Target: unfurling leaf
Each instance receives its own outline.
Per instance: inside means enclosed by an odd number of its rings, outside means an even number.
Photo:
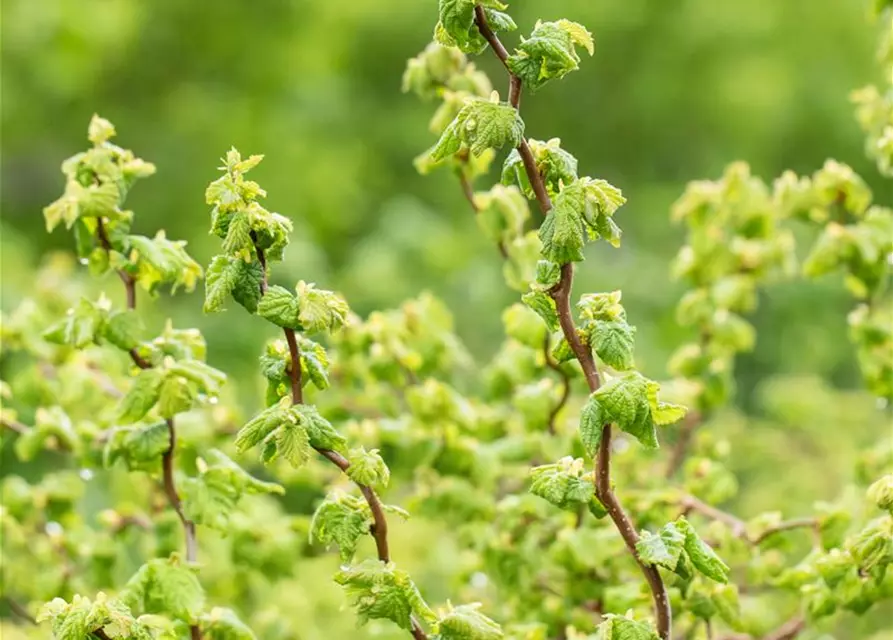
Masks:
[[[463,146],[468,148],[473,155],[478,156],[490,148],[498,149],[506,145],[514,147],[520,143],[524,130],[524,123],[516,109],[507,103],[495,102],[478,98],[470,98],[445,130],[438,142],[431,151],[431,160],[438,161],[458,153]]]
[[[389,619],[402,628],[408,630],[412,627],[411,616],[415,614],[426,620],[433,621],[435,616],[424,600],[408,574],[391,564],[385,564],[377,560],[368,560],[358,565],[345,568],[335,574],[335,582],[344,587],[356,610],[361,625],[372,619]]]
[[[551,79],[560,79],[568,73],[577,69],[580,61],[575,46],[583,46],[591,56],[595,52],[591,34],[579,24],[565,20],[554,22],[538,22],[528,38],[523,38],[515,53],[508,57],[506,64],[513,73],[521,78],[525,86],[535,91]]]

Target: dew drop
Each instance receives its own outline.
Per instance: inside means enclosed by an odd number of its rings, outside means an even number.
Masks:
[[[215,405],[219,403],[219,398],[215,396],[211,396],[208,400],[208,401],[211,405]]]
[[[614,452],[618,453],[622,453],[629,449],[630,443],[626,438],[616,438],[612,443],[612,448]]]
[[[85,483],[93,479],[94,475],[93,471],[86,468],[84,468],[79,471],[79,476]]]
[[[89,262],[87,258],[80,258],[79,261],[79,263],[83,265],[87,265]]]
[[[473,588],[478,589],[482,589],[486,588],[489,583],[489,578],[485,573],[481,572],[475,572],[470,579],[470,583]]]
[[[54,536],[58,536],[64,534],[64,530],[61,524],[55,521],[48,521],[45,526],[45,532],[49,535]]]
[[[887,408],[889,403],[887,399],[882,397],[878,397],[876,401],[876,405],[878,409],[882,411],[886,409]]]

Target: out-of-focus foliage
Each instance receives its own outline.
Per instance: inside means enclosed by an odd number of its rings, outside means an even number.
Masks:
[[[9,1],[3,6],[2,635],[77,637],[104,627],[113,637],[184,638],[192,626],[208,638],[405,638],[413,616],[438,639],[653,638],[649,593],[594,492],[590,461],[607,420],[625,432],[614,445],[618,490],[642,531],[639,558],[662,569],[680,628],[703,638],[706,620],[716,629],[760,638],[799,610],[809,619],[809,637],[884,638],[891,587],[891,189],[873,171],[889,172],[887,82],[856,94],[869,157],[845,96],[874,77],[868,11],[858,3],[483,2],[490,19],[516,48],[510,65],[537,94],[524,91],[524,125],[506,105],[491,100],[494,84],[501,95],[504,69],[431,44],[407,66],[403,88],[438,102],[431,113],[398,91],[405,58],[435,38],[477,53],[483,45],[466,12],[473,2],[267,3]],[[584,340],[614,376],[597,394],[587,395],[548,291],[559,280],[557,262],[587,261],[579,268],[577,309]],[[183,527],[165,494],[161,457],[172,449],[166,420],[177,417],[176,472],[185,518],[198,524],[198,562],[182,558]],[[525,201],[534,194],[516,152],[508,149],[526,134],[556,208],[541,228]],[[386,494],[393,565],[368,559],[376,552],[368,526],[375,521],[352,481]],[[95,118],[89,129],[91,150],[67,160],[61,179],[54,169],[96,110],[115,121],[127,143],[156,166],[110,144],[115,127]],[[289,344],[269,338],[295,329],[307,405],[291,402]],[[209,237],[202,195],[220,151],[233,145],[270,154],[224,157],[224,173],[204,194],[215,210]],[[143,301],[138,316],[126,310],[114,270],[127,274],[156,301]],[[447,170],[425,180],[415,176],[445,165],[467,182],[504,182],[464,200]],[[202,317],[198,284],[204,264],[205,311],[241,306],[276,326],[236,314]],[[665,213],[686,225],[683,247],[672,286],[668,265],[683,239]],[[266,266],[255,255],[260,246],[276,264],[275,279],[261,296]],[[678,441],[689,439],[690,454],[663,479]],[[313,452],[340,454],[350,465],[345,475]],[[39,630],[18,623],[44,603]],[[72,249],[98,280],[89,281],[66,252]],[[42,228],[72,226],[76,242]],[[104,220],[110,247],[103,247],[96,221]],[[693,176],[720,176],[715,182],[683,183]],[[742,517],[714,516],[714,504]]]

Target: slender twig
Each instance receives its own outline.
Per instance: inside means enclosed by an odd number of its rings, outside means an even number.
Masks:
[[[388,525],[383,506],[376,492],[368,485],[355,483],[360,490],[370,509],[373,523],[370,527],[370,533],[375,541],[378,559],[385,564],[391,562],[388,540]],[[293,404],[303,404],[302,381],[302,374],[300,360],[300,352],[295,333],[292,329],[284,328],[284,333],[289,346],[291,362],[288,371],[290,379],[292,400]],[[346,474],[351,463],[341,454],[332,450],[314,447],[317,452]],[[267,261],[263,249],[257,245],[256,237],[252,234],[256,254],[262,269],[262,277],[260,285],[261,296],[265,293],[268,287]],[[428,637],[418,621],[412,616],[411,621],[411,635],[417,640],[428,640]]]
[[[166,419],[169,433],[169,447],[162,456],[163,485],[165,494],[171,507],[175,511],[183,526],[186,552],[186,561],[190,563],[196,562],[198,547],[195,524],[187,518],[183,509],[181,500],[176,488],[174,472],[174,460],[176,444],[176,429],[174,419]],[[136,281],[133,275],[122,269],[115,270],[125,286],[127,306],[129,310],[136,310]],[[113,248],[107,234],[102,217],[98,217],[97,222],[97,235],[101,246],[107,252],[111,252]],[[152,368],[153,364],[141,356],[135,347],[128,352],[135,365],[141,369]],[[197,625],[190,625],[190,633],[192,640],[201,640],[201,631]],[[101,631],[95,634],[100,635]]]
[[[669,479],[675,476],[685,461],[695,431],[702,421],[701,413],[693,411],[686,415],[681,424],[677,440],[672,450],[668,464],[665,473],[665,477]]]
[[[4,595],[3,598],[7,603],[12,613],[23,620],[33,625],[37,625],[37,621],[28,611],[25,607],[16,600],[8,595]]]
[[[552,358],[551,351],[551,336],[547,332],[544,342],[543,349],[546,365],[560,376],[562,384],[562,390],[560,399],[553,407],[550,412],[548,419],[547,426],[549,433],[554,435],[556,431],[555,425],[557,416],[566,404],[570,396],[571,384],[571,380],[569,374]]]
[[[759,535],[753,536],[749,535],[746,530],[746,523],[738,517],[707,504],[692,495],[686,495],[678,503],[686,513],[695,512],[711,519],[728,525],[734,536],[754,545],[758,545],[768,538],[782,532],[800,528],[809,528],[817,530],[819,523],[817,519],[813,517],[797,518],[781,522],[762,531]]]
[[[800,634],[805,629],[806,621],[802,615],[798,614],[783,623],[773,631],[762,637],[762,640],[792,640]],[[746,634],[732,634],[723,636],[720,640],[752,640],[753,636]]]
[[[611,485],[610,461],[611,451],[611,424],[605,424],[596,460],[596,495],[605,507],[634,559],[639,566],[649,586],[654,604],[658,634],[664,640],[671,638],[672,612],[666,588],[657,569],[642,562],[635,549],[639,538],[632,522],[623,509]],[[594,392],[600,387],[600,379],[591,350],[583,344],[576,330],[570,307],[569,297],[571,292],[574,268],[573,263],[562,264],[560,280],[550,293],[556,303],[561,329],[573,352],[581,365],[590,390]],[[527,141],[523,137],[518,147],[529,181],[544,216],[552,210],[552,203]],[[505,66],[508,55],[507,51],[490,28],[482,6],[476,5],[475,10],[475,21],[479,31]],[[521,80],[509,70],[510,82],[509,101],[516,109],[520,106],[521,90]]]

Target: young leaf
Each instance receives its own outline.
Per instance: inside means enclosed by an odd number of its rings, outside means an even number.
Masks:
[[[138,346],[142,338],[144,327],[141,317],[133,310],[113,312],[103,326],[102,336],[112,344],[123,350],[128,351]]]
[[[445,130],[431,152],[431,159],[435,161],[442,160],[456,153],[465,145],[473,155],[478,156],[490,148],[498,149],[506,145],[514,147],[518,145],[523,137],[524,123],[517,110],[507,103],[495,102],[478,98],[470,98]]]
[[[654,421],[652,416],[647,393],[647,380],[635,371],[624,376],[612,379],[592,394],[592,398],[599,404],[605,421],[613,423],[619,428],[635,437],[647,448],[657,448],[658,444]]]
[[[364,535],[368,534],[373,521],[368,505],[362,498],[336,491],[327,496],[314,513],[310,526],[310,540],[315,540],[327,545],[334,543],[338,546],[342,562],[350,562],[354,556],[358,540]]]
[[[204,609],[205,595],[193,569],[182,565],[175,555],[169,559],[153,559],[143,565],[124,587],[119,598],[132,609],[145,613],[164,614],[187,621],[195,621]]]
[[[106,631],[106,637],[121,638],[131,638],[135,640],[149,640],[153,637],[149,629],[136,619],[127,605],[117,599],[110,599],[104,592],[98,592],[94,601],[76,594],[70,604],[58,597],[43,606],[36,619],[37,623],[51,621],[53,637],[59,640],[79,640],[96,637],[96,632],[101,630]]]
[[[507,8],[497,0],[485,0],[478,2],[474,0],[439,0],[439,20],[435,29],[435,40],[442,45],[459,48],[464,53],[479,53],[487,47],[487,41],[480,33],[475,23],[474,7],[477,3],[481,5],[490,27],[495,32],[511,31],[517,28],[512,18],[500,10]]]
[[[347,470],[348,476],[356,483],[369,486],[379,490],[387,487],[390,479],[390,471],[386,464],[379,454],[377,448],[369,451],[361,447],[350,451],[348,458],[350,465]]]
[[[130,388],[120,402],[118,412],[118,419],[126,423],[136,422],[144,417],[159,399],[161,384],[165,377],[165,371],[158,369],[151,368],[142,370],[135,378]]]
[[[581,440],[586,451],[591,457],[595,457],[601,441],[606,420],[599,402],[591,395],[581,411],[579,428]]]
[[[405,630],[411,630],[411,617],[413,613],[424,619],[433,620],[434,614],[425,602],[409,575],[392,564],[385,564],[375,560],[367,560],[360,564],[342,569],[334,577],[335,582],[344,587],[357,612],[360,625],[372,619],[389,619]]]
[[[557,330],[559,323],[556,305],[554,300],[548,293],[541,291],[530,291],[522,296],[522,302],[539,315],[550,332]]]
[[[299,299],[285,288],[275,285],[268,288],[258,304],[257,311],[260,316],[281,327],[300,330],[302,326],[299,320]]]
[[[234,511],[243,495],[264,493],[283,494],[284,490],[280,485],[261,481],[253,477],[227,456],[217,449],[208,451],[207,460],[199,459],[199,477],[182,479],[179,485],[183,500],[184,511],[190,520],[226,532],[230,521],[230,515]]]
[[[673,572],[679,563],[686,537],[684,533],[677,527],[676,523],[669,523],[660,529],[658,533],[644,532],[636,546],[637,553],[641,561],[646,564],[661,566]]]
[[[595,321],[589,329],[590,333],[589,342],[599,359],[607,365],[618,371],[627,371],[634,367],[633,353],[634,349],[634,339],[636,328],[623,321]]]
[[[349,309],[346,301],[339,295],[331,291],[316,289],[314,284],[299,281],[297,285],[297,294],[299,311],[298,318],[302,330],[308,333],[326,332],[331,333],[340,328],[345,322]]]
[[[150,425],[127,428],[120,428],[113,430],[106,443],[103,454],[104,466],[111,467],[119,459],[123,459],[129,470],[153,470],[158,468],[162,455],[170,449],[171,443],[171,437],[169,428],[166,422],[159,422]]]
[[[176,375],[167,375],[163,380],[159,388],[158,403],[158,412],[162,417],[170,419],[179,413],[189,411],[192,407],[197,395],[197,391],[192,383]]]
[[[723,584],[728,582],[730,569],[719,557],[708,544],[703,541],[691,525],[684,517],[680,517],[675,523],[678,530],[685,535],[684,549],[696,569],[710,579]]]
[[[597,638],[600,640],[660,640],[659,636],[651,624],[647,622],[633,620],[633,618],[611,614],[604,615],[605,621],[598,625],[598,634]]]
[[[97,305],[83,297],[74,308],[70,309],[65,319],[50,327],[44,332],[43,337],[49,342],[57,344],[68,345],[77,349],[81,349],[93,343],[102,330],[107,312],[107,308],[102,299]]]
[[[332,424],[321,415],[315,406],[306,404],[293,406],[291,412],[306,430],[310,443],[314,448],[330,450],[347,453],[346,439],[336,430]]]
[[[480,612],[480,602],[453,607],[450,605],[447,612],[440,617],[436,623],[437,633],[434,640],[501,640],[506,637],[500,625]]]
[[[538,22],[530,36],[522,41],[515,53],[508,57],[506,64],[513,73],[521,78],[525,86],[535,91],[551,79],[558,79],[577,69],[580,59],[575,49],[575,45],[584,47],[591,56],[595,52],[591,34],[581,25],[565,20],[554,22]]]
[[[256,636],[246,624],[240,620],[236,613],[231,609],[219,607],[213,607],[209,613],[201,615],[199,620],[203,636],[209,640],[257,640]]]
[[[531,493],[563,509],[576,512],[581,506],[587,507],[597,517],[605,516],[604,508],[595,496],[592,474],[584,470],[582,459],[574,459],[569,456],[561,459],[558,463],[534,467],[531,471]]]
[[[545,142],[529,138],[528,143],[535,160],[537,168],[544,182],[551,193],[558,193],[563,185],[572,183],[578,179],[577,170],[578,163],[576,158],[560,146],[561,141],[556,137]],[[513,149],[506,158],[502,169],[501,180],[504,185],[516,184],[527,198],[533,199],[535,195],[526,172],[520,153],[517,149]]]

